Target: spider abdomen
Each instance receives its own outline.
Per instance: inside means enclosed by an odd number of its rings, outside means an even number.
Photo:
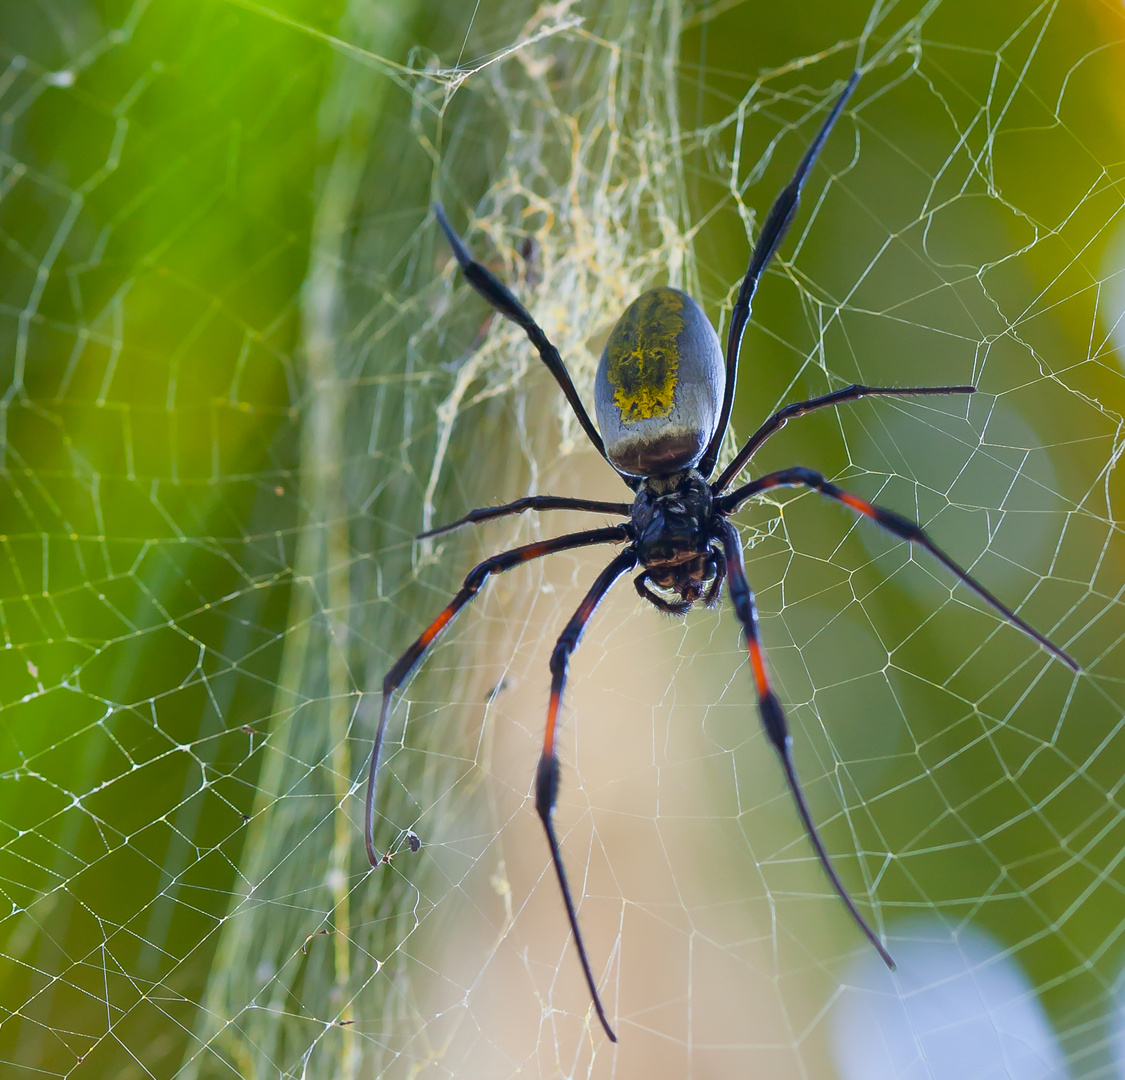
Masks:
[[[618,469],[633,476],[658,476],[693,467],[699,462],[717,426],[725,380],[725,363],[718,337],[700,305],[685,293],[667,286],[643,292],[624,312],[611,332],[598,366],[595,384],[595,408],[608,459]]]

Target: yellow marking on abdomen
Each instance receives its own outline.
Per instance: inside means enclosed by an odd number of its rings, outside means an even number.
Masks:
[[[670,289],[659,289],[643,295],[627,310],[613,330],[606,347],[607,359],[606,375],[623,423],[628,424],[671,415],[678,380],[679,356],[678,338],[684,327],[682,296]]]

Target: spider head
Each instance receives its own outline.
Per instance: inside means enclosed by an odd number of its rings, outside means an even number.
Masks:
[[[638,490],[631,514],[631,521],[640,562],[647,567],[679,565],[708,550],[712,508],[711,489],[696,470],[686,471],[668,476],[645,478]]]
[[[694,603],[701,600],[709,607],[715,603],[722,580],[722,570],[721,557],[714,550],[695,554],[679,563],[650,565],[647,569],[647,580],[656,587],[678,595],[685,606],[684,611]]]
[[[717,557],[711,546],[713,507],[710,487],[697,471],[693,469],[668,476],[645,478],[638,491],[631,516],[639,561],[647,569],[647,579],[656,587],[676,594],[688,605],[702,599],[711,604],[717,590],[713,587],[720,572]]]

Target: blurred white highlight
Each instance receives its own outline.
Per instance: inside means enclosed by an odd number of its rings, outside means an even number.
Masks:
[[[1101,322],[1109,332],[1110,344],[1118,354],[1119,362],[1125,365],[1125,324],[1125,224],[1118,224],[1105,248],[1102,260],[1100,279],[1101,294],[1098,305]]]
[[[1069,1076],[1064,1057],[1042,1006],[1013,954],[1004,952],[1000,944],[980,930],[968,929],[953,935],[944,924],[936,921],[913,923],[888,941],[899,967],[897,974],[886,971],[876,955],[861,954],[850,968],[830,1023],[832,1052],[841,1080],[1062,1080]]]

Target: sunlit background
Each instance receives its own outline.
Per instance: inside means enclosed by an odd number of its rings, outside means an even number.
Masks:
[[[0,38],[0,1071],[6,1077],[418,1077],[1125,1078],[1124,544],[1116,518],[1125,395],[1125,13],[1115,1],[810,0],[798,6],[731,0],[230,1],[5,0]],[[611,1046],[592,1013],[531,797],[555,639],[611,550],[560,556],[495,579],[439,643],[392,713],[375,833],[385,864],[371,871],[361,844],[363,785],[383,675],[478,561],[499,549],[592,524],[560,512],[495,522],[427,543],[412,537],[471,508],[539,492],[621,501],[629,494],[591,448],[525,339],[459,281],[430,209],[439,197],[476,254],[510,282],[560,348],[587,403],[601,346],[620,309],[649,284],[670,283],[696,294],[722,332],[759,223],[854,67],[864,75],[811,175],[797,224],[760,288],[744,343],[733,430],[743,438],[775,407],[849,384],[977,384],[974,398],[866,402],[795,421],[765,447],[747,475],[801,463],[924,524],[938,543],[1085,667],[1077,677],[965,593],[939,566],[812,494],[784,493],[739,515],[767,647],[814,815],[847,886],[900,963],[892,976],[852,925],[814,858],[757,717],[739,632],[727,606],[677,622],[642,604],[626,580],[600,608],[574,660],[564,715],[559,829],[596,977],[621,1042]]]

